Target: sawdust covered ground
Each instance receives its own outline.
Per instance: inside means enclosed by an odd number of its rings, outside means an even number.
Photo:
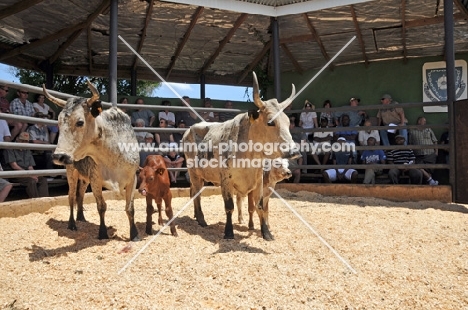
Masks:
[[[55,206],[45,214],[36,213],[16,218],[0,218],[0,229],[2,237],[0,248],[0,308],[19,309],[462,309],[468,306],[468,210],[465,206],[435,202],[397,203],[377,199],[338,197],[326,197],[306,192],[295,193],[280,191],[285,200],[310,226],[311,230],[304,224],[276,197],[270,203],[270,224],[276,241],[266,242],[261,238],[255,216],[256,229],[250,232],[244,224],[238,224],[235,214],[235,240],[223,240],[225,216],[221,196],[202,197],[202,205],[209,227],[201,228],[193,218],[193,206],[188,207],[177,219],[178,238],[172,237],[167,229],[154,239],[144,233],[145,203],[143,199],[136,199],[136,219],[142,242],[128,242],[129,228],[122,201],[108,201],[106,220],[112,239],[97,240],[99,219],[94,204],[86,205],[87,223],[78,222],[78,231],[67,230],[68,206]],[[176,213],[187,203],[188,198],[174,198],[173,204]],[[327,242],[336,254],[315,235],[312,230]]]

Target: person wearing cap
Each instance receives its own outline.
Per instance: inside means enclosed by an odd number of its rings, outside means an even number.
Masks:
[[[303,111],[300,115],[300,119],[299,126],[303,129],[308,129],[317,128],[318,126],[317,115],[315,111],[314,112],[315,108],[312,103],[311,103],[307,100],[306,99],[303,107],[304,113]],[[306,134],[308,138],[308,140],[313,140],[308,137],[314,135],[310,132],[306,132]],[[305,165],[308,163],[304,163]]]
[[[3,152],[5,166],[5,170],[34,170],[35,162],[31,152],[29,149],[8,149]],[[47,179],[42,176],[28,176],[30,177],[16,178],[10,178],[11,182],[20,184],[26,186],[26,192],[29,198],[45,197],[49,196]],[[16,142],[21,143],[29,143],[30,137],[27,132],[21,132],[16,139]]]
[[[32,103],[28,101],[29,91],[22,89],[17,90],[18,97],[11,101],[10,106],[10,113],[17,115],[33,117],[35,113],[34,107],[33,107]],[[24,122],[20,122],[20,124],[18,127],[14,127],[10,132],[13,141],[20,132],[25,132],[28,127],[28,123]]]
[[[164,110],[159,112],[158,115],[158,121],[162,119],[163,119],[167,120],[168,124],[168,127],[175,127],[175,114],[172,112],[167,109],[169,108],[165,108]],[[171,106],[171,102],[168,100],[163,100],[161,104],[166,107]]]
[[[399,178],[401,174],[407,172],[410,180],[410,183],[415,185],[422,184],[423,176],[429,185],[438,185],[438,181],[434,180],[430,174],[426,170],[422,169],[417,169],[411,168],[411,165],[415,163],[416,158],[414,152],[410,149],[394,149],[387,152],[387,162],[390,164],[401,164],[408,165],[408,168],[390,168],[388,174],[393,184],[399,184]],[[396,145],[405,145],[405,137],[402,135],[397,135],[395,138]]]
[[[341,111],[335,112],[335,116],[336,126],[340,126],[341,124],[340,125],[341,116],[345,114],[348,115],[349,119],[350,119],[349,126],[352,127],[360,126],[363,121],[366,117],[367,115],[365,111],[360,110],[360,111],[356,110],[352,109],[354,110],[345,111]],[[360,101],[360,99],[358,98],[352,97],[349,102],[351,107],[357,107]]]
[[[336,169],[328,169],[323,171],[322,175],[325,183],[329,183],[337,181],[348,181],[352,183],[357,183],[358,172],[354,169],[350,168],[348,169],[338,168]],[[353,163],[353,155],[351,151],[346,150],[345,146],[346,140],[344,137],[339,137],[336,142],[341,144],[341,151],[332,151],[333,163],[335,165],[348,165]],[[336,150],[336,147],[331,148]]]
[[[399,126],[404,126],[408,123],[403,109],[396,106],[399,102],[394,101],[389,94],[385,94],[381,97],[381,101],[383,108],[378,111],[377,116],[378,121],[378,125],[390,126],[394,125]],[[379,131],[381,139],[383,145],[387,146],[391,144],[390,143],[387,129],[383,129]],[[407,144],[408,138],[408,133],[407,129],[398,129],[398,134],[405,138],[405,145]]]
[[[384,150],[364,150],[361,155],[361,160],[363,164],[385,164],[386,156]],[[366,168],[365,173],[363,184],[375,184],[375,176],[383,174],[383,169],[377,168]],[[373,136],[369,136],[366,142],[366,145],[371,146],[375,146],[377,142]]]

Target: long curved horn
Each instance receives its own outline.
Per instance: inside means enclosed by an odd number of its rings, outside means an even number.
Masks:
[[[264,105],[261,99],[260,100],[259,86],[256,74],[253,70],[252,75],[253,73],[253,95],[254,103],[258,108],[262,109],[264,106]]]
[[[44,83],[43,85],[43,93],[48,99],[49,100],[58,106],[63,107],[61,108],[65,107],[66,103],[66,100],[61,99],[54,97],[48,93],[47,89],[46,88]]]
[[[87,105],[89,106],[93,105],[91,104],[100,98],[100,97],[99,93],[93,84],[88,80],[87,81],[88,87],[89,87],[92,93],[92,97],[87,100]]]
[[[292,92],[289,98],[288,98],[281,103],[280,102],[280,107],[283,109],[290,105],[293,100],[294,97],[296,93],[295,86],[296,85],[292,84]]]

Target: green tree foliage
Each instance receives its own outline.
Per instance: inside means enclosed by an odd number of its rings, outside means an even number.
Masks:
[[[109,82],[109,78],[77,76],[54,75],[53,85],[52,89],[58,91],[69,94],[76,95],[80,94],[82,95],[90,93],[86,81],[88,79],[95,85],[100,94],[106,94]],[[16,77],[21,83],[36,86],[40,86],[45,83],[46,77],[44,73],[42,73],[30,70],[15,68],[13,72]],[[137,82],[136,92],[136,96],[140,96],[147,97],[151,95],[153,91],[160,87],[160,82],[144,81],[141,80]],[[117,81],[117,92],[119,96],[129,96],[131,92],[131,85],[129,80],[121,79]]]

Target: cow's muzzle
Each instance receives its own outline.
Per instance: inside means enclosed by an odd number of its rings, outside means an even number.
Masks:
[[[57,165],[64,165],[73,164],[73,161],[69,155],[61,153],[54,153],[52,156],[52,161]]]
[[[289,170],[285,172],[284,175],[285,178],[288,179],[291,177],[292,177],[292,172]]]

